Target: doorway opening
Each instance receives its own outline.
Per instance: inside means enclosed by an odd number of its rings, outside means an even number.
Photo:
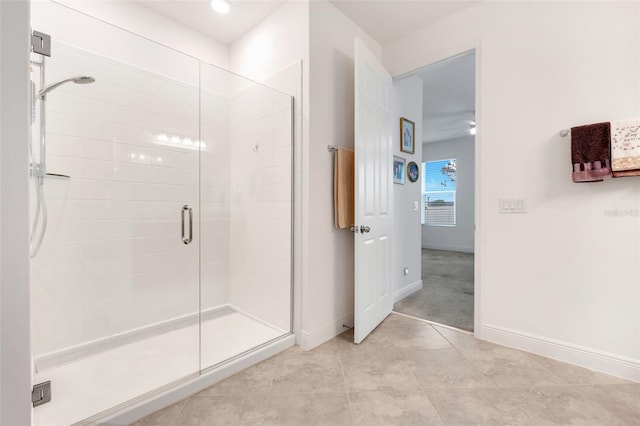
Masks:
[[[419,207],[421,220],[412,224],[412,229],[421,236],[421,286],[414,286],[413,291],[402,295],[402,299],[395,300],[394,311],[436,323],[468,331],[474,332],[475,264],[475,194],[476,74],[476,52],[473,50],[404,75],[395,81],[418,77],[422,82],[422,121]]]

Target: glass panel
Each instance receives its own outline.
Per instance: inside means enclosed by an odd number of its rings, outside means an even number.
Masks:
[[[53,56],[45,60],[44,86],[79,76],[89,76],[96,81],[76,80],[57,86],[47,93],[45,101],[36,92],[42,89],[40,55],[33,56],[32,76],[36,87],[33,163],[36,175],[43,161],[37,132],[46,124],[46,172],[67,177],[48,175],[40,180],[33,177],[33,217],[36,213],[38,188],[43,188],[40,206],[46,201],[48,220],[42,246],[32,261],[34,383],[52,380],[53,401],[34,410],[34,424],[72,424],[199,371],[199,251],[197,239],[191,244],[182,243],[181,214],[186,204],[193,210],[193,233],[198,236],[199,198],[199,65],[196,60],[51,2],[33,2],[33,28],[53,36]]]
[[[292,100],[290,96],[207,64],[201,64],[201,135],[204,143],[201,147],[201,202],[202,206],[201,231],[201,307],[202,311],[201,328],[202,368],[206,369],[291,332],[292,124]]]

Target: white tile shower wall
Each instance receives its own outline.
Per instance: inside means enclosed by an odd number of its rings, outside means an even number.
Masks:
[[[232,98],[230,107],[231,129],[230,135],[231,147],[230,173],[231,193],[230,290],[230,300],[233,305],[285,331],[290,329],[291,278],[292,160],[292,109],[291,98],[279,92],[257,85],[246,87]],[[295,68],[290,80],[295,86]]]
[[[201,260],[201,308],[204,310],[229,303],[229,243],[230,239],[229,218],[230,205],[229,188],[229,131],[231,86],[235,77],[225,70],[214,66],[202,63],[200,67],[201,105],[201,137],[207,144],[206,149],[202,151],[200,162],[201,198],[201,232],[200,236]]]
[[[200,204],[200,213],[201,283],[201,306],[204,310],[228,303],[229,299],[229,207],[230,202],[229,193],[229,105],[228,95],[203,90],[201,100],[202,104],[201,137],[207,144],[206,150],[202,151],[200,162],[201,175]],[[219,81],[222,80],[220,73],[215,73],[212,77]],[[208,75],[204,71],[202,81]],[[207,86],[203,82],[203,89]]]
[[[293,133],[293,201],[294,205],[293,222],[293,290],[294,296],[301,300],[302,264],[302,167],[303,151],[302,147],[303,127],[302,110],[303,74],[303,62],[300,60],[267,78],[266,84],[293,97],[294,110]],[[301,317],[299,312],[297,319],[293,318],[294,332],[299,333],[301,324]],[[298,303],[294,301],[294,306]]]
[[[198,151],[191,148],[199,138],[197,81],[181,81],[125,64],[56,43],[56,55],[47,62],[47,83],[74,75],[90,75],[96,78],[95,84],[79,86],[68,84],[49,94],[47,104],[48,172],[71,175],[70,179],[46,178],[45,191],[49,209],[49,225],[42,249],[32,263],[33,275],[34,354],[42,354],[198,311],[198,244],[184,245],[180,238],[180,210],[184,204],[191,204],[197,217],[199,166]],[[226,213],[228,203],[203,190],[203,232],[226,235],[228,228]],[[202,166],[206,171],[214,159],[225,156],[225,137],[215,143],[207,141]],[[222,118],[228,114],[228,104],[219,101],[206,104]],[[215,122],[202,130],[204,135],[215,139],[222,132]],[[226,298],[226,291],[217,289],[209,300]],[[197,61],[185,57],[183,67],[197,67]],[[203,252],[226,250],[203,244]],[[226,269],[220,266],[220,283],[226,278]],[[227,173],[223,168],[219,173],[222,183]],[[205,178],[203,188],[213,188]],[[195,220],[194,234],[198,235],[199,229]],[[210,271],[219,266],[213,261]]]

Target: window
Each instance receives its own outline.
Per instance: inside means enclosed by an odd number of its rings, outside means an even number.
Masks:
[[[429,226],[456,226],[456,159],[445,159],[443,160],[424,162],[422,167],[423,171],[422,176],[422,224]]]

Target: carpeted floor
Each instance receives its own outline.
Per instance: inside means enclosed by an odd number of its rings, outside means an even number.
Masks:
[[[470,253],[465,253],[426,249],[422,249],[422,273],[423,289],[400,301],[394,305],[394,311],[406,314],[469,331],[473,331],[474,287],[474,255]]]

